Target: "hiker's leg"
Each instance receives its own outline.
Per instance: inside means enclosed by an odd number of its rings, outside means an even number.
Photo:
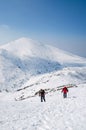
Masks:
[[[45,96],[43,96],[44,102],[46,101],[45,98]]]
[[[41,102],[43,102],[43,97],[41,95]]]
[[[63,97],[66,98],[67,98],[67,94],[63,94]]]

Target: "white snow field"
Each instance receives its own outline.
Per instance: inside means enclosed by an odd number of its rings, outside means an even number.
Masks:
[[[51,46],[49,45],[45,45],[27,38],[23,38],[16,40],[3,46],[0,46],[0,130],[86,130],[86,58],[80,57]],[[38,96],[38,92],[41,88],[46,90],[46,102],[42,102],[40,101],[40,97]],[[64,100],[61,90],[64,85],[67,85],[69,90],[68,95],[69,96],[65,99]]]
[[[61,91],[57,91],[46,94],[46,102],[40,102],[40,97],[38,96],[19,101],[15,101],[13,96],[12,93],[7,93],[6,95],[6,92],[2,93],[0,93],[0,130],[86,130],[86,84],[81,84],[77,87],[69,88],[68,98],[64,99],[63,98]]]

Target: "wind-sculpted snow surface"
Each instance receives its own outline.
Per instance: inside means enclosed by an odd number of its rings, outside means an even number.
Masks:
[[[86,63],[86,59],[84,58],[79,57],[69,53],[61,50],[57,48],[34,41],[30,39],[24,38],[22,38],[2,46],[0,46],[0,91],[4,91],[2,90],[9,91],[13,91],[20,88],[23,85],[33,76],[37,76],[41,74],[51,73],[60,70],[62,70],[62,72],[65,67],[82,67],[85,72]],[[82,74],[83,76],[82,72],[78,75],[80,77]],[[73,78],[73,75],[72,76]]]
[[[0,130],[86,130],[86,84],[82,84],[78,86],[80,87],[74,88],[69,88],[69,92],[68,97],[69,98],[63,99],[61,92],[62,91],[51,92],[53,93],[48,93],[46,96],[46,102],[40,102],[40,97],[37,96],[32,98],[29,98],[23,101],[14,101],[13,94],[11,93],[5,94],[7,93],[1,93],[0,96]]]

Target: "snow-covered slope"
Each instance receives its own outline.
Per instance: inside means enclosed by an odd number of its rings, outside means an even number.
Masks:
[[[16,90],[18,91],[15,91],[15,99],[17,100],[21,100],[28,99],[30,97],[34,97],[38,92],[41,88],[46,90],[47,93],[49,93],[53,91],[55,91],[62,88],[65,84],[66,85],[69,87],[76,87],[80,84],[82,84],[86,83],[86,66],[85,68],[79,67],[75,68],[77,67],[71,67],[69,68],[65,68],[62,70],[55,72],[49,73],[51,74],[46,74],[39,76],[41,75],[34,77],[30,78],[30,80],[21,86],[22,87]]]
[[[80,87],[70,88],[69,90],[68,97],[67,99],[63,99],[63,97],[60,91],[53,92],[46,95],[46,102],[40,102],[40,97],[38,96],[26,99],[27,100],[19,101],[15,101],[13,98],[13,93],[1,93],[0,96],[0,130],[86,130],[86,84],[82,84],[78,86]]]
[[[0,49],[3,49],[9,52],[10,53],[11,53],[20,58],[24,58],[29,56],[30,57],[37,58],[35,57],[42,59],[54,61],[56,62],[56,61],[60,63],[60,64],[65,63],[73,63],[71,64],[80,63],[78,64],[82,63],[86,63],[86,59],[72,54],[61,50],[52,46],[48,45],[35,41],[31,39],[26,38],[23,38],[16,40],[12,42],[0,47]]]
[[[84,69],[80,74],[82,78],[83,74],[83,72],[84,71],[86,64],[86,59],[74,55],[67,52],[65,52],[57,48],[34,41],[30,39],[24,38],[22,38],[2,46],[0,46],[0,90],[15,90],[19,88],[33,76],[37,76],[39,74],[43,74],[53,72],[55,71],[64,69],[64,67],[81,67]]]
[[[4,91],[0,92],[0,130],[86,130],[86,59],[71,54],[58,49],[58,48],[53,47],[36,42],[30,39],[29,39],[24,38],[17,40],[0,47],[0,90],[5,90],[9,91],[11,90],[12,92],[8,92]],[[41,88],[45,89],[46,93],[46,102],[40,102],[40,98],[37,94],[38,92]],[[68,98],[64,99],[62,95],[61,90],[64,85],[66,85],[69,87]],[[12,91],[13,90],[17,90],[16,91]]]

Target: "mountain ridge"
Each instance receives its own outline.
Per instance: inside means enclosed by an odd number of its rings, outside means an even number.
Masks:
[[[20,87],[26,82],[33,76],[36,76],[40,74],[44,74],[49,73],[60,70],[64,69],[66,67],[85,67],[86,65],[86,59],[61,50],[52,46],[40,43],[31,39],[24,38],[20,38],[20,39],[13,41],[12,42],[2,46],[0,46],[0,79],[1,77],[0,86],[0,90],[4,90],[6,89],[13,90]]]
[[[35,50],[37,54],[38,52],[37,51],[41,52],[39,54],[43,52],[41,51],[48,51],[48,54],[50,52],[51,54],[54,49],[55,53],[56,51],[59,52],[60,52],[60,55],[59,53],[56,54],[59,54],[59,55],[57,56],[60,56],[61,59],[61,54],[63,55],[64,54],[65,55],[69,55],[71,59],[73,57],[77,58],[81,59],[80,58],[84,60],[86,60],[86,58],[78,56],[68,52],[62,50],[57,48],[50,45],[41,43],[28,38],[23,38],[25,37],[21,38],[11,42],[4,45],[0,46],[0,49],[4,49],[11,52],[16,54],[17,52],[15,51],[22,51],[22,56],[23,54],[23,49],[25,49],[24,53],[26,51],[27,54],[31,54],[27,52],[31,52],[32,53],[30,50],[34,51],[35,53]],[[35,55],[34,53],[33,56]],[[28,49],[29,48],[29,51]],[[48,50],[45,50],[46,49]],[[19,53],[20,55],[20,52]]]

